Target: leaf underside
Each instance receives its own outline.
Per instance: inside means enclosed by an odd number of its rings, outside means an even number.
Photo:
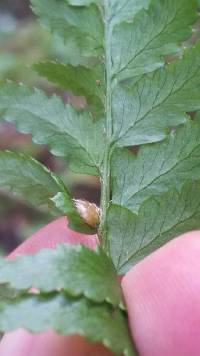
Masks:
[[[0,330],[4,332],[16,329],[22,327],[32,332],[37,333],[47,331],[51,328],[63,335],[79,334],[84,336],[94,343],[99,341],[112,350],[117,355],[123,353],[128,356],[134,356],[135,354],[133,350],[128,331],[126,321],[122,313],[119,309],[114,310],[105,304],[93,304],[84,298],[73,299],[62,293],[50,293],[41,295],[25,295],[10,302],[2,300],[0,302]]]
[[[113,204],[110,208],[108,217],[109,221],[110,251],[114,263],[119,273],[122,274],[126,272],[135,264],[159,247],[160,247],[173,238],[185,232],[200,228],[200,182],[186,183],[180,192],[174,189],[157,197],[151,197],[142,204],[137,215],[125,207]]]
[[[87,68],[83,66],[75,67],[73,65],[56,62],[52,62],[42,62],[34,65],[34,69],[42,76],[46,77],[49,81],[55,83],[60,87],[64,89],[72,91],[76,96],[84,96],[87,100],[88,108],[92,113],[94,118],[104,116],[105,106],[105,84],[102,80],[103,76],[103,70],[102,66],[95,65],[94,69]]]
[[[167,139],[161,143],[142,146],[136,154],[126,149],[121,150],[117,150],[113,158],[112,177],[113,199],[113,204],[121,205],[127,208],[133,212],[137,213],[142,203],[151,196],[159,196],[163,193],[175,187],[180,191],[185,183],[190,180],[194,181],[198,181],[200,176],[200,117],[198,113],[194,120],[188,120],[187,124],[183,126],[176,131],[172,131]]]
[[[200,67],[199,62],[200,46],[199,42],[186,50],[182,44],[192,35],[192,26],[197,19],[197,2],[185,0],[176,1],[172,0],[134,0],[124,1],[111,0],[107,2],[99,0],[43,0],[31,0],[33,10],[40,19],[51,31],[62,39],[69,50],[64,63],[55,62],[39,63],[34,67],[40,74],[67,90],[71,90],[74,94],[87,97],[87,107],[79,112],[56,96],[48,97],[41,91],[9,83],[1,84],[0,93],[0,107],[1,117],[15,123],[20,132],[31,133],[35,143],[49,145],[52,153],[66,159],[71,169],[75,171],[100,176],[102,183],[102,192],[107,184],[105,177],[111,177],[110,187],[112,203],[107,202],[102,209],[102,218],[109,250],[115,262],[118,258],[115,254],[115,240],[110,233],[114,228],[110,215],[116,206],[129,211],[140,221],[140,212],[145,209],[146,202],[149,198],[165,200],[165,193],[176,191],[181,195],[182,189],[188,181],[198,181],[198,139],[197,135],[198,125],[198,117],[192,123],[187,113],[200,110]],[[72,209],[65,206],[65,193],[57,191],[53,198],[54,203],[69,215]],[[133,253],[137,238],[132,234],[132,244],[127,244],[123,233],[117,243],[122,245],[128,256]],[[136,156],[131,154],[129,146],[144,145]],[[76,67],[73,65],[72,56],[77,53]],[[71,227],[77,226],[77,216],[72,220]],[[184,150],[181,141],[189,142]],[[121,230],[119,218],[117,226]],[[83,229],[80,222],[79,231]]]
[[[48,144],[52,153],[58,156],[63,157],[68,161],[69,165],[73,170],[77,170],[83,173],[93,174],[97,175],[102,159],[102,153],[101,146],[97,139],[101,136],[103,127],[101,122],[95,122],[89,112],[77,112],[71,105],[65,105],[58,96],[47,97],[41,90],[36,89],[32,90],[23,85],[19,86],[13,83],[8,83],[0,87],[0,115],[6,120],[15,123],[19,131],[23,133],[31,133],[34,142],[38,144]]]
[[[101,218],[99,236],[118,273],[124,273],[151,252],[179,234],[200,227],[200,166],[199,151],[200,115],[196,113],[192,121],[188,113],[200,111],[200,42],[185,51],[184,42],[192,35],[192,27],[197,19],[197,0],[108,0],[31,0],[33,10],[45,26],[63,41],[67,53],[63,63],[49,61],[35,65],[37,72],[64,89],[86,98],[87,106],[78,111],[55,95],[48,97],[41,91],[10,83],[1,83],[0,88],[0,118],[16,124],[18,130],[24,133],[31,133],[35,143],[48,145],[52,153],[65,159],[72,171],[99,176],[102,185]],[[70,270],[70,274],[55,270],[49,265],[53,280],[45,280],[45,274],[37,279],[32,271],[33,285],[40,289],[45,288],[41,295],[23,295],[23,288],[32,287],[25,275],[23,280],[14,277],[7,266],[7,280],[2,279],[2,283],[10,282],[12,287],[22,288],[22,295],[13,301],[2,300],[0,304],[0,328],[3,332],[22,325],[35,332],[42,331],[50,327],[64,334],[79,332],[94,341],[101,341],[116,353],[131,354],[131,347],[122,312],[117,306],[121,301],[117,285],[108,282],[115,270],[101,254],[100,250],[94,253],[81,248],[84,264],[89,260],[93,262],[89,276],[89,265],[84,266],[85,279],[81,279],[80,268],[74,269],[64,264],[62,271]],[[72,200],[62,182],[55,176],[38,166],[29,174],[25,172],[23,159],[9,166],[0,154],[0,167],[7,169],[0,176],[0,184],[14,188],[17,193],[24,194],[31,202],[46,203],[48,199],[71,218],[71,227],[83,232],[86,228],[75,210]],[[19,269],[29,261],[24,258],[14,262]],[[91,279],[98,274],[105,282],[95,284]],[[16,167],[25,181],[15,186],[20,180],[15,171]],[[35,310],[28,320],[25,314],[28,308]],[[54,259],[54,252],[44,252],[50,259]],[[129,147],[140,146],[134,154]],[[103,273],[104,269],[110,271],[106,277]],[[28,163],[31,172],[33,161]],[[41,259],[39,254],[31,259]]]
[[[100,341],[117,355],[135,355],[128,329],[121,290],[113,264],[100,247],[95,252],[83,246],[74,246],[63,244],[52,250],[42,250],[38,254],[18,257],[13,260],[0,259],[0,332],[6,332],[21,327],[35,333],[43,332],[52,329],[63,335],[79,334],[94,342]],[[32,288],[37,289],[37,293],[32,294]]]
[[[27,290],[31,288],[36,288],[43,292],[50,292],[58,290],[62,290],[72,297],[77,297],[83,295],[87,298],[95,302],[102,302],[106,301],[114,306],[123,306],[121,290],[117,280],[116,273],[113,265],[104,252],[99,248],[95,252],[83,246],[71,246],[66,244],[60,245],[54,250],[43,250],[37,254],[32,256],[21,256],[13,260],[0,259],[0,284],[9,283],[10,287],[20,290]]]
[[[86,224],[80,216],[68,191],[61,179],[40,163],[34,159],[21,153],[16,153],[8,151],[0,151],[0,187],[4,186],[9,188],[14,193],[21,197],[23,197],[32,204],[38,207],[38,206],[47,204],[51,205],[57,195],[61,194],[65,197],[64,203],[65,213],[67,214],[69,225],[75,230],[84,232],[88,234],[94,234],[95,229]],[[59,205],[55,204],[58,209],[57,214],[63,212]]]

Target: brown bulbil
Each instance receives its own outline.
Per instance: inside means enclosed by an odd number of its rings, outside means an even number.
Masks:
[[[74,200],[75,205],[80,215],[88,225],[92,227],[96,227],[99,223],[100,217],[100,210],[97,206],[96,204],[88,202],[89,201],[79,200]]]

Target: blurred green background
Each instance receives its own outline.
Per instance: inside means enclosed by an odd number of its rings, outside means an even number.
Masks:
[[[8,79],[18,82],[23,82],[31,86],[35,86],[43,89],[49,93],[54,92],[62,96],[63,100],[77,106],[83,103],[84,98],[76,98],[70,93],[61,91],[56,87],[40,77],[32,70],[32,64],[45,59],[58,59],[63,62],[65,61],[65,48],[62,42],[57,38],[53,38],[46,29],[40,25],[33,15],[30,9],[28,0],[0,0],[0,80]],[[0,123],[0,149],[7,149],[15,151],[20,151],[33,156],[52,170],[60,173],[75,197],[89,200],[98,203],[99,201],[99,183],[96,178],[81,175],[76,175],[69,171],[66,165],[63,161],[52,156],[46,146],[42,146],[36,145],[31,142],[31,136],[17,133],[14,127],[10,124],[4,123]],[[30,206],[27,206],[26,202],[13,196],[8,191],[0,189],[0,254],[7,254],[32,233],[50,221],[55,218],[48,211],[38,210]]]

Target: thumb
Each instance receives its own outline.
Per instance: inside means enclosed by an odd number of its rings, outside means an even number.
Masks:
[[[199,336],[200,324],[200,232],[191,232],[177,238],[148,257],[129,271],[124,278],[122,284],[126,302],[128,307],[130,325],[140,356],[200,356],[200,350]]]

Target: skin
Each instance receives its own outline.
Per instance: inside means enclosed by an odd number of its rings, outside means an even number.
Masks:
[[[145,259],[127,273],[121,282],[128,309],[130,327],[140,356],[200,356],[200,350],[199,336],[200,324],[200,232],[196,231],[185,234],[175,239]],[[81,336],[62,337],[51,331],[40,335],[32,335],[22,329],[5,335],[0,345],[0,356],[90,356],[112,356],[103,346],[96,344],[89,344]],[[94,249],[97,242],[95,237],[81,235],[68,230],[65,218],[60,218],[45,227],[35,234],[17,249],[10,257],[14,259],[15,255],[35,253],[42,248],[54,248],[56,244],[65,242],[74,244],[83,243]]]

